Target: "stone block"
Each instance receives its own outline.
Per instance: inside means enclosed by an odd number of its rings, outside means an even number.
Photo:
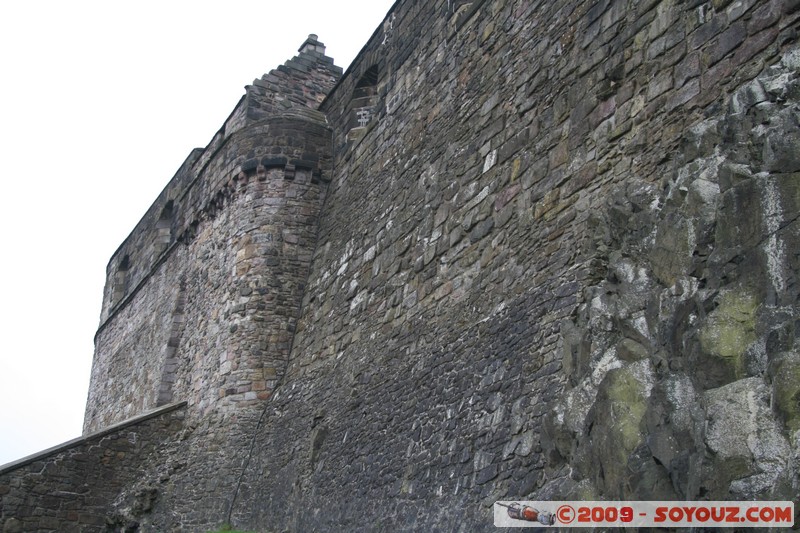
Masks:
[[[700,76],[700,58],[699,54],[695,52],[687,55],[674,69],[674,74],[675,86],[679,88],[685,84],[687,80]]]
[[[675,92],[666,103],[665,107],[669,112],[676,108],[684,106],[700,93],[701,88],[699,79],[693,79],[676,91]]]
[[[747,35],[747,30],[744,22],[738,22],[727,29],[718,36],[715,42],[708,51],[707,56],[707,63],[710,67],[734,49],[744,42]]]
[[[769,392],[761,379],[755,377],[737,381],[728,385],[707,392],[704,396],[707,407],[707,426],[705,442],[713,458],[709,467],[695,473],[696,476],[710,476],[700,482],[709,492],[709,497],[717,497],[727,492],[742,497],[754,498],[767,493],[775,485],[788,458],[789,445],[769,413],[768,400]],[[756,447],[750,445],[754,438],[759,443]]]
[[[724,22],[721,16],[715,16],[699,27],[687,37],[690,50],[695,50],[702,47],[724,29]]]
[[[652,100],[673,88],[674,82],[673,76],[671,70],[669,70],[660,73],[652,79],[648,86],[647,95],[648,100]]]

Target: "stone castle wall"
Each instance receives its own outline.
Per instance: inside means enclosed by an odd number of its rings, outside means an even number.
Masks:
[[[109,263],[101,326],[98,332],[85,425],[88,433],[179,397],[190,402],[191,412],[200,416],[236,405],[249,407],[268,398],[285,366],[317,230],[317,218],[331,170],[330,135],[324,116],[315,109],[341,73],[325,55],[321,44],[312,35],[297,58],[253,83],[222,129],[204,151],[195,150]]]
[[[239,511],[241,523],[279,530],[491,530],[492,502],[502,498],[559,499],[792,499],[798,490],[796,409],[780,398],[796,397],[798,386],[782,374],[796,375],[797,257],[797,158],[797,92],[796,3],[786,2],[492,2],[404,2],[399,2],[322,108],[332,122],[337,162],[287,375],[271,402],[248,479],[257,496]],[[375,90],[370,123],[354,130],[351,107],[372,74]]]
[[[56,531],[63,533],[90,531],[107,531],[125,525],[125,521],[111,512],[120,494],[136,486],[142,474],[142,465],[159,464],[159,477],[165,482],[184,465],[161,460],[180,442],[180,435],[184,428],[185,402],[164,407],[121,424],[0,468],[0,495],[2,499],[2,533],[23,533],[43,531]],[[150,511],[159,492],[150,487],[138,486],[133,495],[133,505],[143,512]]]
[[[183,440],[155,462],[142,463],[139,483],[122,488],[108,515],[142,531],[205,531],[225,522],[256,531],[492,530],[492,503],[499,499],[792,499],[800,489],[797,328],[800,173],[798,6],[789,0],[399,1],[340,81],[311,38],[300,58],[255,82],[208,149],[193,154],[131,237],[112,258],[87,413],[87,431],[163,402],[189,400]],[[137,271],[153,234],[167,238],[164,210],[173,199],[169,242],[152,265]],[[285,80],[315,71],[334,88],[315,111],[324,91]],[[307,145],[297,147],[297,135],[281,135],[285,118],[288,130],[301,121]],[[146,512],[136,505],[136,495],[146,488],[157,495]],[[113,285],[125,254],[131,282]],[[184,465],[162,483],[159,474],[166,464]],[[114,377],[108,395],[100,388]]]

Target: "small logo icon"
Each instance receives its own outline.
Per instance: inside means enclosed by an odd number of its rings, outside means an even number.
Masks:
[[[555,514],[545,511],[541,511],[532,507],[515,502],[510,504],[506,504],[497,502],[498,505],[507,509],[508,516],[513,519],[531,522],[537,522],[543,525],[553,525],[555,522]]]

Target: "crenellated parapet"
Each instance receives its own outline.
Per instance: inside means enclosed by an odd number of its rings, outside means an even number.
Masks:
[[[304,141],[304,125],[327,120],[316,109],[343,73],[325,53],[325,47],[313,33],[300,47],[298,55],[246,87],[245,94],[206,148],[193,150],[159,196],[109,261],[101,315],[101,327],[120,304],[156,266],[162,255],[190,229],[206,207],[214,204],[216,194],[224,194],[229,185],[218,175],[208,177],[207,168],[222,150],[226,175],[235,174],[237,164],[245,172],[255,170],[260,162],[241,148],[241,155],[230,149],[239,137],[236,133],[264,121],[270,121],[272,139],[265,141],[263,161],[271,168],[284,159],[291,175],[293,167],[310,170],[317,179],[322,179],[325,171],[330,169],[330,161],[323,161],[315,149],[308,150],[309,143]],[[306,143],[292,148],[285,154],[281,143],[288,145],[290,135],[292,143]],[[327,144],[312,133],[309,142]],[[250,133],[264,135],[264,127]]]

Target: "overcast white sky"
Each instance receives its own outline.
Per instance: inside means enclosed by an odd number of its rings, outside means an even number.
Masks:
[[[293,56],[310,33],[316,33],[338,65],[345,69],[381,22],[395,0],[214,1],[142,0],[131,2],[45,0],[33,2],[3,2],[0,7],[0,165],[1,173],[0,245],[0,465],[80,436],[107,261],[194,147],[205,147],[244,93],[244,86]]]

